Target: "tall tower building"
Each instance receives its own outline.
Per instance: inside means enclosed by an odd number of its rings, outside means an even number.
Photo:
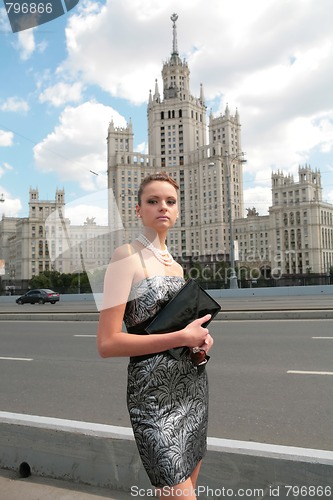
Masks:
[[[182,166],[188,163],[188,152],[206,145],[206,109],[202,86],[199,99],[192,96],[190,92],[189,70],[187,62],[180,59],[177,46],[177,34],[176,23],[178,16],[174,13],[171,17],[173,24],[173,39],[171,56],[162,66],[163,93],[161,97],[156,79],[154,94],[149,93],[148,112],[148,138],[149,152],[156,158],[158,166],[163,168],[168,167]]]
[[[147,111],[148,121],[148,155],[133,152],[133,134],[131,122],[124,128],[116,128],[111,121],[108,132],[108,187],[112,189],[125,230],[122,234],[123,241],[128,241],[131,234],[139,233],[139,225],[135,218],[136,192],[143,177],[150,173],[165,169],[180,185],[180,218],[169,236],[168,245],[174,255],[200,259],[202,262],[214,260],[219,256],[219,260],[229,260],[230,241],[228,217],[230,209],[233,218],[243,217],[243,199],[241,151],[241,128],[238,110],[233,116],[227,106],[224,114],[215,118],[211,112],[208,127],[206,121],[207,113],[203,85],[200,85],[198,98],[192,95],[190,88],[190,72],[187,62],[180,58],[178,50],[177,27],[178,15],[174,13],[171,17],[172,25],[172,48],[170,57],[164,62],[162,69],[162,79],[163,87],[161,90],[156,79],[153,93],[149,92]],[[110,226],[115,218],[113,202],[109,207]]]

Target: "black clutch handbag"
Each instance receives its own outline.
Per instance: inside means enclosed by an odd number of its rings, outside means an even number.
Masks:
[[[172,299],[162,308],[151,322],[145,329],[146,333],[150,334],[161,333],[168,333],[185,328],[190,322],[207,314],[211,314],[211,319],[203,324],[205,328],[221,309],[220,304],[216,301],[194,280],[190,279],[183,285]],[[184,352],[184,348],[169,349],[169,352],[178,360]]]

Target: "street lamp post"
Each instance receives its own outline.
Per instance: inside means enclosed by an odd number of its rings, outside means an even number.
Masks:
[[[246,162],[245,158],[239,159],[246,154],[243,152],[230,156],[227,151],[224,156],[226,158],[227,180],[227,197],[228,219],[229,228],[230,254],[230,289],[237,289],[238,285],[237,276],[235,270],[235,253],[233,235],[233,218],[231,198],[231,162],[237,159],[242,163]]]

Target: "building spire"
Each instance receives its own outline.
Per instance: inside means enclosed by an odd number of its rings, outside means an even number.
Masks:
[[[200,87],[200,101],[203,106],[205,103],[205,98],[203,89],[203,85],[201,82]]]
[[[180,55],[178,54],[177,37],[177,33],[176,22],[178,18],[178,15],[175,13],[174,12],[170,18],[173,23],[173,40],[172,55]]]

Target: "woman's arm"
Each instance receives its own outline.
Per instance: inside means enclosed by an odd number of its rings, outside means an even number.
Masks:
[[[101,357],[127,356],[136,356],[161,352],[172,348],[184,346],[193,347],[204,344],[208,334],[208,329],[200,326],[210,318],[209,314],[192,322],[185,328],[176,332],[160,334],[147,335],[127,334],[122,331],[122,323],[125,305],[121,305],[110,309],[101,311],[98,327],[97,336],[97,345],[98,351]]]

